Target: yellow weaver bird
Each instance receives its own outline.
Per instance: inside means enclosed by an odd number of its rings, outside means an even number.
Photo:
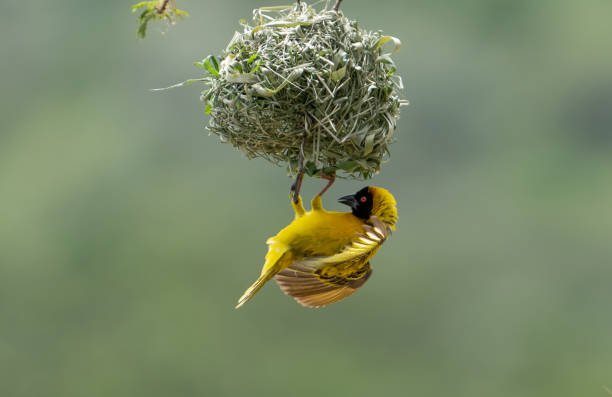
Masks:
[[[341,197],[338,202],[348,205],[352,212],[338,212],[326,211],[322,206],[321,196],[328,186],[311,201],[312,210],[306,213],[300,196],[295,196],[297,200],[291,202],[296,218],[275,236],[266,240],[269,247],[260,276],[245,292],[239,300],[236,308],[240,307],[254,296],[270,278],[274,278],[284,293],[292,297],[304,307],[320,307],[342,300],[353,293],[367,281],[372,272],[370,261],[395,227],[397,219],[396,201],[389,191],[383,188],[370,186],[362,189],[353,195]]]

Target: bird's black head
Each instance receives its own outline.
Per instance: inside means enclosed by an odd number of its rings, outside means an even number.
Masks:
[[[353,195],[341,197],[338,201],[351,207],[353,215],[359,218],[364,219],[368,219],[371,214],[373,206],[373,198],[371,192],[369,191],[369,187],[365,187]]]

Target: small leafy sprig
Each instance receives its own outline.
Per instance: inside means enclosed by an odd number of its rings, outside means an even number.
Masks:
[[[152,21],[165,20],[171,24],[175,24],[178,19],[189,16],[188,12],[176,8],[176,4],[175,0],[160,0],[156,1],[143,1],[133,5],[132,8],[132,12],[136,12],[143,9],[138,19],[139,26],[137,32],[138,37],[145,38],[148,25],[148,23]]]

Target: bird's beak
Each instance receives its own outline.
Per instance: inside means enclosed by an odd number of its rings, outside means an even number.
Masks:
[[[357,205],[358,203],[354,196],[355,195],[346,195],[348,196],[344,196],[338,199],[338,203],[339,202],[348,206],[354,209]]]

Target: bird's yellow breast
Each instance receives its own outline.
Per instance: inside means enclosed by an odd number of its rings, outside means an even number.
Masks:
[[[307,256],[327,256],[335,254],[341,250],[355,238],[356,233],[363,233],[364,229],[362,221],[350,213],[334,212],[322,210],[310,211],[299,217],[273,237],[268,240],[268,244],[280,243],[291,247],[295,259]]]

